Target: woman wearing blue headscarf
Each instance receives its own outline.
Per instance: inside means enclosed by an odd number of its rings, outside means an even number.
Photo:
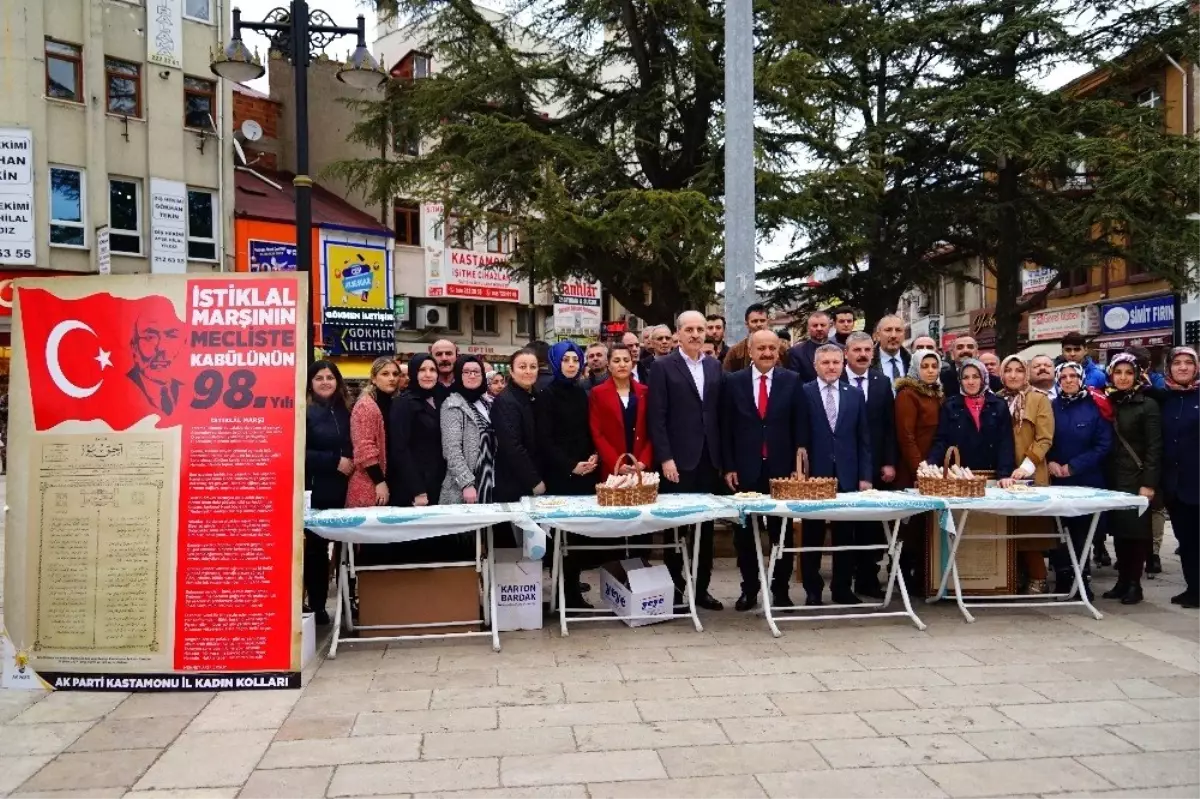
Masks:
[[[541,471],[547,494],[589,496],[594,494],[597,478],[598,456],[590,433],[588,393],[578,382],[584,355],[574,342],[564,341],[550,347],[548,358],[553,378],[538,394],[534,406]],[[567,608],[589,608],[578,585],[581,566],[577,557],[571,556],[564,564]]]

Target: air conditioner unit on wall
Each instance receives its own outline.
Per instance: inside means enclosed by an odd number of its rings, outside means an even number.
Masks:
[[[423,305],[416,308],[415,326],[418,330],[447,328],[449,320],[449,309],[444,306]]]

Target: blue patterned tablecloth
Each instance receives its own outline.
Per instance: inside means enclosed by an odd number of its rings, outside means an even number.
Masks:
[[[1033,486],[1025,490],[1016,491],[990,487],[986,491],[986,496],[981,498],[941,498],[948,509],[984,512],[1007,516],[1045,516],[1072,517],[1110,510],[1137,509],[1140,514],[1145,512],[1149,503],[1146,498],[1133,494],[1085,487],[1055,486],[1039,487]]]
[[[525,557],[539,559],[545,555],[546,539],[544,532],[534,524],[515,502],[472,505],[445,505],[422,507],[377,507],[314,511],[305,512],[305,528],[329,540],[361,544],[399,543],[467,532],[501,523],[511,523],[523,532]]]
[[[600,507],[594,497],[573,496],[524,498],[521,503],[522,508],[534,522],[544,530],[554,528],[595,538],[617,538],[651,533],[677,527],[686,527],[719,519],[733,519],[737,517],[737,509],[722,498],[706,494],[662,494],[653,505],[629,507]]]

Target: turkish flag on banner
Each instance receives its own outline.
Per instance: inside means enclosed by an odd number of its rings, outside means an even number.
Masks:
[[[104,293],[66,300],[42,289],[17,288],[36,431],[48,430],[65,421],[103,421],[114,431],[124,430],[150,415],[159,416],[156,427],[163,428],[179,425],[171,417],[190,400],[186,363],[178,361],[186,352],[187,330],[170,301],[161,295],[128,300]]]

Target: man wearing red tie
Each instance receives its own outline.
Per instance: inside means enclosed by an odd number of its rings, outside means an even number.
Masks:
[[[722,395],[722,462],[725,468],[725,481],[732,491],[769,493],[769,479],[790,476],[795,470],[797,449],[802,445],[799,436],[805,425],[803,415],[805,408],[800,391],[800,379],[796,373],[778,367],[779,337],[771,330],[758,330],[748,340],[752,365],[728,375]],[[734,608],[743,612],[756,608],[760,589],[759,566],[750,525],[737,527],[734,538],[742,578],[741,595]],[[793,555],[787,552],[776,565],[771,580],[772,605],[789,608],[792,604],[788,594],[788,582],[794,567]],[[778,542],[783,524],[781,517],[771,516],[766,521],[772,543]],[[787,527],[785,547],[793,547],[791,523]]]

